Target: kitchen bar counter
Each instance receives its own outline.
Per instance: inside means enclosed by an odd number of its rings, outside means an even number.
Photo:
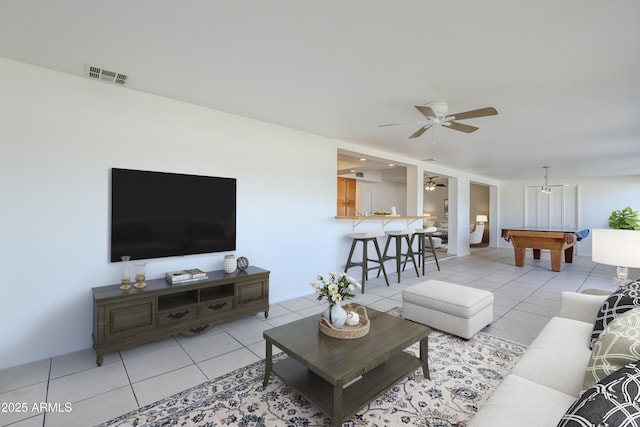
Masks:
[[[406,221],[407,226],[411,225],[414,222],[420,220],[425,221],[430,220],[434,220],[438,217],[432,216],[411,216],[389,215],[373,215],[369,216],[336,216],[335,219],[342,220],[349,220],[353,221],[353,226],[354,228],[358,225],[364,221],[380,221],[384,227],[393,221],[402,220]],[[419,227],[422,228],[422,223]]]

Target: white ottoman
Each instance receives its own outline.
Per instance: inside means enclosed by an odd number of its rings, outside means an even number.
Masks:
[[[402,293],[403,301],[403,318],[410,320],[468,339],[493,321],[493,304],[494,298],[492,293],[488,291],[436,280],[428,280],[405,288]]]

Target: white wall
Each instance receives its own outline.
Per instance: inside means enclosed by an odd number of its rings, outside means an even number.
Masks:
[[[636,176],[579,178],[565,178],[553,180],[553,184],[579,184],[579,205],[580,227],[585,228],[608,228],[608,218],[612,211],[621,209],[629,205],[635,210],[640,210],[640,175]],[[542,185],[542,180],[533,180],[529,181],[523,181],[501,182],[499,189],[499,222],[501,227],[522,226],[524,218],[524,187],[530,185]],[[591,256],[591,238],[589,237],[578,243],[578,253],[583,256]],[[509,243],[499,238],[499,247],[513,247]]]
[[[0,192],[3,198],[0,218],[2,290],[0,301],[0,368],[6,367],[91,347],[92,315],[91,288],[120,282],[121,264],[108,262],[109,222],[109,172],[114,167],[233,177],[237,178],[237,255],[246,255],[252,264],[271,270],[271,302],[311,293],[309,283],[318,272],[335,270],[341,242],[335,238],[336,162],[336,141],[86,79],[0,59],[0,144]],[[221,269],[224,253],[150,260],[147,268],[148,278],[162,277],[166,271],[192,267],[208,270]],[[301,150],[310,161],[299,161]]]

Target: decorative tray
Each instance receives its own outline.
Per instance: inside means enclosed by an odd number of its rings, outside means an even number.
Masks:
[[[345,325],[339,329],[332,326],[327,319],[322,316],[319,319],[319,328],[322,333],[333,338],[344,339],[355,339],[360,338],[368,334],[370,329],[370,321],[367,315],[366,308],[363,306],[359,306],[353,311],[361,311],[359,318],[359,324],[354,326]]]

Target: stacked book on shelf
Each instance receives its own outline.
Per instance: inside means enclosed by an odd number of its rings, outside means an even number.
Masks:
[[[197,281],[208,279],[206,273],[199,269],[189,269],[185,270],[181,270],[177,271],[167,272],[165,276],[167,281],[173,284],[179,284]]]

